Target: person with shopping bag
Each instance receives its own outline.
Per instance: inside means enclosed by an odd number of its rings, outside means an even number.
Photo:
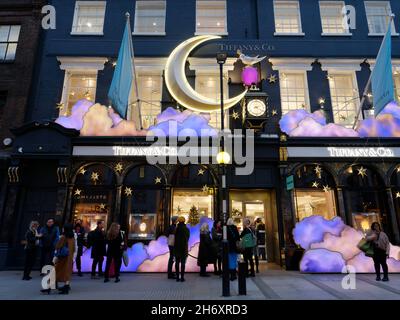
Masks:
[[[367,233],[366,240],[372,244],[373,252],[373,258],[376,275],[376,281],[389,281],[388,274],[388,266],[386,261],[389,256],[390,252],[390,243],[387,235],[383,232],[379,223],[374,221],[371,226],[371,230]],[[380,269],[381,265],[384,274],[381,280],[381,274]]]
[[[105,275],[104,283],[109,282],[110,274],[110,270],[112,263],[114,264],[115,282],[120,282],[120,270],[122,262],[124,252],[127,248],[125,233],[120,229],[120,225],[115,222],[111,224],[106,236],[107,247],[106,258],[107,256]]]
[[[244,228],[240,236],[241,240],[241,246],[243,247],[244,253],[243,251],[243,256],[247,266],[247,276],[255,277],[254,263],[253,258],[253,254],[254,246],[256,245],[255,238],[253,231],[250,226],[251,224],[250,219],[246,218],[244,218],[243,222],[243,226]],[[250,265],[250,271],[249,268],[249,263]]]

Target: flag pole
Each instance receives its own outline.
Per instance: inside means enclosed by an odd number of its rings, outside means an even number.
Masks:
[[[129,26],[129,39],[130,47],[132,55],[131,60],[132,58],[132,73],[134,77],[134,86],[135,94],[137,101],[135,102],[139,102],[139,97],[138,88],[138,84],[137,80],[135,67],[133,59],[134,55],[133,43],[132,38],[132,34],[130,20],[130,13],[128,12],[126,12],[125,17],[126,15],[127,22]],[[140,130],[142,130],[142,122],[141,111],[141,107],[140,102],[138,105],[139,120]]]
[[[373,70],[370,74],[369,78],[364,90],[361,102],[360,103],[355,119],[353,126],[353,130],[356,127],[362,108],[367,96],[369,87],[371,84],[373,72]],[[385,40],[388,35],[388,33],[387,31],[385,36],[386,37],[384,37],[377,56],[378,58],[380,54]],[[395,16],[396,15],[392,14],[391,13],[390,18],[388,25],[388,28],[391,28],[391,26]]]

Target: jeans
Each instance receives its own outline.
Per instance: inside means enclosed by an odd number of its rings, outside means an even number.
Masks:
[[[104,259],[104,257],[98,257],[94,259],[93,258],[92,266],[92,270],[91,275],[94,276],[95,276],[96,272],[96,268],[98,264],[98,271],[99,275],[101,275],[103,274],[102,270],[102,266]]]
[[[114,267],[115,277],[118,278],[119,278],[121,265],[122,263],[122,255],[115,255],[113,256],[107,256],[106,266],[105,273],[105,279],[108,279],[112,261],[114,261]]]
[[[34,264],[36,259],[36,253],[37,253],[36,249],[26,249],[25,252],[26,256],[24,269],[24,273],[23,277],[26,278],[28,278],[29,277]]]
[[[173,246],[169,246],[169,252],[170,256],[169,254],[168,267],[168,276],[174,275],[173,274],[173,270],[172,272],[174,260],[174,255],[173,251],[174,247]]]
[[[184,279],[185,268],[186,260],[188,258],[184,257],[175,257],[176,261],[175,260],[176,275],[177,279],[179,279],[179,275],[181,275],[181,279]],[[181,268],[178,267],[181,266]]]
[[[254,274],[254,269],[253,252],[253,248],[246,248],[245,247],[243,256],[247,266],[247,274],[255,275]],[[250,273],[249,270],[249,262],[250,264]]]
[[[386,253],[384,250],[377,248],[375,248],[373,258],[376,275],[378,277],[380,277],[380,267],[381,265],[383,270],[384,276],[384,278],[388,278],[388,266],[386,261],[387,257],[386,258]]]

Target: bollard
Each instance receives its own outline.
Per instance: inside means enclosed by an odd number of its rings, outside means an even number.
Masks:
[[[239,295],[246,295],[247,293],[246,286],[246,282],[247,266],[246,262],[242,261],[240,261],[238,265],[239,265],[238,270],[238,287]]]

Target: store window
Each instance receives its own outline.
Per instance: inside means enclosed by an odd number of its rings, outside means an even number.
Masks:
[[[303,108],[308,108],[309,104],[309,96],[308,87],[307,76],[306,72],[301,72],[295,73],[288,71],[289,72],[280,71],[280,81],[281,103],[282,115],[292,110],[295,110]]]
[[[354,72],[348,73],[337,73],[331,72],[328,76],[330,88],[330,92],[332,105],[332,110],[334,118],[334,122],[348,127],[352,126],[354,122],[359,104],[360,103],[358,91],[358,87],[355,74]]]
[[[212,99],[216,101],[220,101],[220,78],[219,74],[210,74],[198,73],[196,76],[195,88],[198,93],[208,98]],[[218,129],[221,128],[221,116],[220,111],[216,112],[205,114],[210,117],[209,124],[213,127]],[[228,86],[228,82],[226,78],[224,78],[224,99],[228,99],[228,92],[229,88]],[[225,128],[228,123],[226,120],[226,116],[228,111],[225,111]]]
[[[290,1],[274,0],[274,6],[275,28],[275,35],[302,35],[301,17],[300,10],[299,1]]]
[[[205,34],[227,35],[228,32],[227,27],[227,0],[196,0],[196,35]]]
[[[333,178],[330,173],[319,164],[313,165],[305,165],[298,169],[296,171],[294,175],[295,186],[294,195],[296,214],[297,222],[307,217],[315,215],[319,215],[329,220],[333,218],[337,215],[335,191],[335,183]]]
[[[99,220],[105,220],[106,226],[112,221],[109,221],[110,215],[114,209],[115,197],[115,176],[113,170],[104,165],[95,165],[81,168],[80,169],[77,174],[75,184],[71,196],[73,200],[72,204],[74,221],[78,219],[82,220],[84,228],[88,232],[95,229]]]
[[[19,38],[21,26],[19,25],[0,25],[0,62],[5,62],[14,61],[15,59]]]
[[[128,235],[129,239],[138,240],[147,240],[156,239],[158,228],[163,223],[164,193],[164,183],[163,176],[158,168],[148,165],[139,165],[132,168],[127,175],[125,179],[122,191],[122,213],[121,222],[128,225]]]
[[[320,8],[321,20],[323,35],[341,35],[350,34],[348,24],[343,22],[347,20],[344,12],[346,12],[345,5],[344,1],[319,1]]]
[[[369,31],[369,35],[385,35],[387,31],[390,18],[390,16],[392,13],[391,7],[389,1],[365,1],[365,6],[368,23]],[[396,30],[395,27],[394,22],[392,22],[392,34],[396,34]]]
[[[345,202],[347,211],[354,228],[364,232],[368,230],[373,222],[379,222],[386,231],[388,227],[386,193],[382,179],[379,176],[373,169],[360,165],[353,165],[348,168],[345,173]]]
[[[166,1],[160,1],[148,0],[146,1],[136,1],[135,17],[134,34],[137,35],[165,35],[166,8]]]
[[[156,118],[161,112],[162,85],[162,78],[160,74],[140,74],[138,78],[138,90],[140,102],[140,106],[142,121],[142,125],[144,129],[148,129],[151,126],[156,124]]]
[[[92,35],[103,35],[104,22],[105,18],[106,6],[107,1],[76,1],[74,18],[73,23],[72,30],[71,34]]]

